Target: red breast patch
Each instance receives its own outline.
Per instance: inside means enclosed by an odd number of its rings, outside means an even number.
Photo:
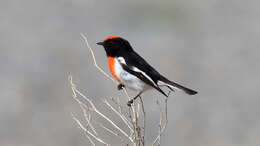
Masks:
[[[116,76],[115,67],[115,58],[111,57],[108,57],[108,63],[110,71],[114,77],[115,77],[118,82],[120,82],[120,81],[117,75]]]

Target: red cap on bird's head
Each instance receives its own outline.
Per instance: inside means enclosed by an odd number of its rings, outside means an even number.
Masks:
[[[111,39],[120,38],[117,36],[111,36],[107,37],[104,41],[104,42]]]
[[[96,44],[100,45],[104,45],[106,41],[107,42],[109,40],[116,39],[117,38],[121,38],[118,36],[111,36],[107,37],[103,42],[99,42]]]

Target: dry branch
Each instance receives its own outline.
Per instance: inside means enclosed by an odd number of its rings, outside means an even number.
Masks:
[[[109,145],[101,139],[96,136],[84,127],[78,119],[73,115],[72,114],[73,121],[74,119],[77,124],[78,124],[79,128],[80,128],[85,132],[87,133],[95,139],[101,143],[107,146]]]
[[[74,99],[76,99],[76,100],[80,105],[85,106],[87,106],[79,100],[77,98],[77,94],[84,98],[90,105],[89,109],[95,112],[100,116],[107,121],[118,130],[131,141],[132,141],[131,137],[129,137],[129,135],[124,131],[115,123],[109,118],[103,114],[103,113],[99,111],[91,100],[83,94],[76,88],[74,83],[73,82],[72,76],[70,77],[69,77],[71,85],[71,90],[72,88],[73,93],[77,93],[74,95]]]

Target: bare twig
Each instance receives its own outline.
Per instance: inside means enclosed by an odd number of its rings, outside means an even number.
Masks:
[[[104,100],[104,103],[114,111],[123,121],[128,127],[132,132],[133,130],[133,129],[129,123],[129,121],[121,114],[114,108],[113,107],[107,100]]]
[[[167,106],[168,98],[165,98],[164,102],[165,104],[165,108],[164,112],[165,116],[164,123],[163,125],[163,112],[164,111],[160,110],[160,116],[159,129],[159,133],[158,135],[153,142],[152,146],[153,145],[154,146],[158,141],[159,146],[160,144],[160,139],[162,134],[164,133],[168,123],[168,118],[167,114],[168,116],[167,109],[168,111]]]
[[[95,146],[95,144],[93,140],[85,133],[85,135],[89,140],[92,145],[93,146]]]
[[[118,137],[122,140],[123,140],[120,136],[120,134],[115,132],[112,130],[104,126],[103,124],[99,123],[100,128],[101,127],[110,133]]]
[[[146,124],[145,126],[146,122],[146,112],[145,114],[144,104],[141,96],[140,95],[140,100],[142,109],[143,119],[143,128],[142,126],[143,130],[143,134],[142,137],[143,135],[142,140],[143,146],[145,145],[145,130]]]
[[[91,115],[89,114],[87,114],[87,110],[83,107],[86,107],[86,105],[85,105],[81,102],[78,101],[80,100],[76,100],[79,104],[83,112],[84,117],[87,122],[86,128],[87,127],[89,126],[92,131],[93,131],[95,135],[99,135],[98,134],[95,129],[91,122]]]
[[[108,78],[114,82],[117,82],[107,74],[104,70],[100,68],[96,62],[95,55],[93,51],[88,42],[87,37],[83,34],[82,33],[80,34],[90,51],[94,62],[94,66],[102,73]]]
[[[78,124],[79,128],[80,128],[85,132],[87,133],[95,139],[101,143],[107,146],[110,146],[108,144],[101,139],[96,136],[93,134],[83,126],[79,120],[73,115],[72,116],[73,120]]]
[[[85,99],[91,106],[91,110],[92,110],[102,117],[102,118],[106,120],[118,130],[131,141],[132,141],[132,138],[128,136],[128,134],[124,131],[116,124],[110,119],[98,110],[91,100],[83,94],[77,89],[73,83],[72,79],[72,75],[69,79],[70,79],[71,87],[71,88],[73,91],[73,93],[76,93],[76,95],[73,95],[77,97],[77,93],[79,95]],[[79,101],[78,99],[77,102]]]

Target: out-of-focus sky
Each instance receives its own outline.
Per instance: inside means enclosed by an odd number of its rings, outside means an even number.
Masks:
[[[72,95],[67,79],[68,72],[72,73],[77,84],[99,106],[104,97],[111,96],[121,96],[115,85],[104,77],[92,64],[92,60],[88,50],[80,37],[80,33],[86,33],[91,45],[94,49],[99,65],[108,72],[104,49],[94,44],[110,35],[118,35],[128,39],[136,51],[165,76],[173,80],[199,91],[198,95],[191,97],[181,93],[172,94],[169,100],[168,116],[169,120],[168,128],[162,138],[162,145],[169,146],[175,145],[188,146],[239,146],[260,145],[260,111],[259,104],[260,70],[259,66],[260,42],[260,17],[259,1],[225,0],[199,0],[195,1],[181,0],[145,0],[141,1],[137,0],[120,1],[110,0],[5,0],[0,2],[0,89],[1,93],[0,104],[0,146],[7,146],[42,146],[68,146],[75,145],[80,146],[91,145],[72,120],[70,113],[77,111],[78,106],[72,99]],[[155,101],[163,96],[156,91],[149,91],[143,95],[148,117],[148,128],[147,143],[151,142],[153,134],[157,130],[158,110]]]

